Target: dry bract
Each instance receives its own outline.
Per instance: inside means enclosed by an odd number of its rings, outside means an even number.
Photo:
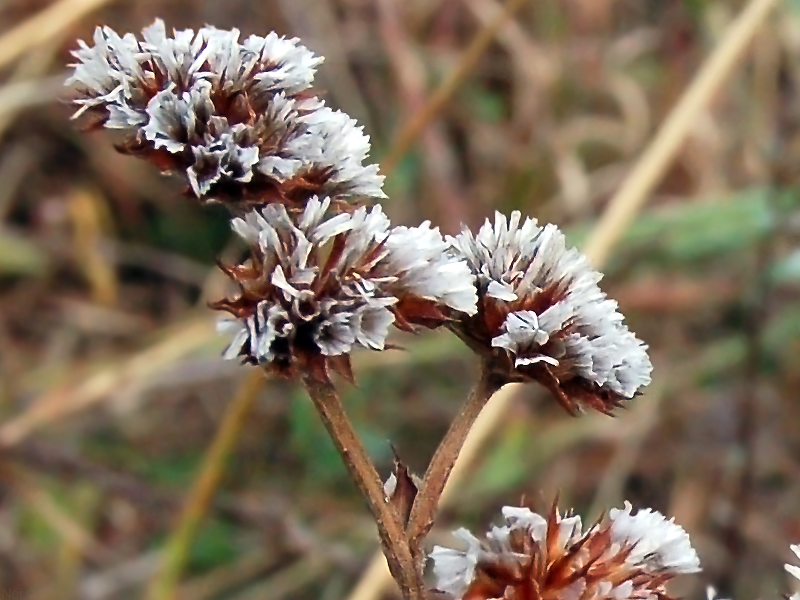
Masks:
[[[490,529],[482,541],[463,528],[453,533],[466,547],[465,551],[436,546],[431,553],[438,589],[456,600],[623,600],[627,599],[646,600],[666,598],[665,584],[676,575],[699,571],[699,561],[684,530],[657,512],[646,510],[631,515],[631,505],[626,503],[625,510],[611,510],[607,519],[583,532],[580,517],[560,515],[555,506],[545,518],[523,507],[504,507],[502,512],[507,525]]]
[[[644,345],[626,327],[614,301],[607,298],[597,285],[602,275],[591,268],[583,255],[575,249],[566,247],[564,235],[554,225],[538,226],[536,220],[528,219],[521,223],[521,214],[516,210],[509,219],[497,212],[494,224],[487,221],[475,236],[467,228],[459,236],[449,239],[456,255],[464,258],[472,269],[479,297],[478,314],[461,319],[452,330],[480,354],[491,357],[497,369],[512,381],[536,380],[548,388],[566,409],[574,413],[583,404],[606,413],[650,382],[651,364]]]

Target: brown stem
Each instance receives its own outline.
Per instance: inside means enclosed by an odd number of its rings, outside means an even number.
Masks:
[[[352,478],[365,498],[376,521],[382,544],[392,574],[400,586],[405,600],[424,600],[425,596],[421,568],[412,557],[402,525],[386,501],[382,482],[373,464],[346,414],[333,384],[321,382],[311,377],[304,377],[304,384],[326,428],[338,450]]]
[[[488,360],[482,362],[480,378],[461,408],[435,452],[425,474],[412,508],[407,529],[407,537],[413,557],[421,556],[421,544],[433,524],[433,519],[446,483],[472,426],[491,396],[507,382],[493,371]]]

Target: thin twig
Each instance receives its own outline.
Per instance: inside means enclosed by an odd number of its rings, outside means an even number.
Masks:
[[[213,441],[207,452],[176,526],[165,547],[163,560],[159,573],[153,581],[146,596],[150,600],[170,600],[174,598],[176,587],[187,561],[191,545],[222,478],[226,463],[239,438],[239,434],[255,403],[264,375],[258,368],[248,374],[245,384],[231,402]]]
[[[333,384],[321,382],[309,376],[304,378],[304,385],[354,481],[364,496],[375,519],[389,565],[403,591],[405,599],[424,599],[422,578],[418,568],[408,549],[403,526],[386,501],[383,484],[372,462],[346,414]]]
[[[478,33],[462,56],[457,66],[447,77],[419,111],[404,126],[393,142],[391,149],[381,161],[381,170],[387,174],[392,173],[398,164],[426,126],[442,109],[462,83],[474,68],[477,62],[485,51],[506,19],[523,6],[526,0],[507,0],[503,10],[498,14]]]
[[[645,203],[651,190],[664,173],[688,134],[692,125],[736,65],[736,61],[778,0],[752,0],[731,25],[668,117],[598,221],[584,251],[591,263],[599,268],[606,262],[612,249]],[[453,492],[472,471],[471,467],[481,454],[480,450],[493,431],[497,429],[522,384],[509,384],[495,394],[475,423],[467,438],[442,496],[440,506],[447,504]],[[371,586],[358,584],[348,600],[373,600],[381,595],[392,580],[385,570],[383,580],[375,576],[372,568],[364,576],[368,575]],[[371,566],[377,565],[377,559],[372,559]]]
[[[427,469],[412,508],[407,529],[407,537],[412,554],[419,555],[421,544],[430,529],[445,486],[471,429],[486,404],[493,394],[502,387],[504,382],[493,375],[489,364],[484,361],[479,379],[472,391],[462,406],[436,450]]]

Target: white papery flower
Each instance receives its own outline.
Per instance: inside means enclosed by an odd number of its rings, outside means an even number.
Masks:
[[[295,39],[286,39],[272,32],[265,37],[251,36],[241,42],[238,30],[223,31],[212,27],[179,31],[168,37],[163,21],[158,20],[143,30],[141,42],[131,34],[121,37],[108,27],[96,29],[93,47],[80,40],[74,72],[67,82],[78,89],[76,117],[88,111],[108,128],[127,130],[128,135],[120,150],[150,159],[165,171],[184,172],[194,194],[201,198],[232,202],[248,207],[276,201],[301,207],[312,195],[385,197],[377,165],[362,165],[370,150],[369,138],[349,115],[331,110],[309,92],[316,68],[323,61]]]
[[[245,264],[225,269],[241,289],[237,298],[215,304],[235,317],[222,319],[220,329],[235,334],[224,356],[259,364],[291,377],[303,373],[325,378],[331,368],[350,378],[349,353],[355,345],[382,351],[392,322],[405,329],[417,325],[436,327],[448,319],[453,311],[475,312],[476,295],[463,288],[470,283],[469,270],[461,260],[440,252],[446,244],[437,230],[429,227],[391,229],[389,221],[379,205],[327,217],[331,199],[310,199],[302,213],[290,215],[282,204],[274,204],[232,220],[233,228],[250,246],[254,258]]]
[[[327,107],[323,107],[318,110],[309,113],[300,119],[306,129],[304,133],[286,141],[287,154],[298,158],[304,166],[313,165],[328,167],[332,170],[330,181],[346,194],[384,198],[386,197],[382,190],[384,176],[378,174],[378,165],[363,166],[362,162],[367,158],[370,150],[370,141],[368,136],[363,133],[363,126],[358,126],[356,121],[342,111],[334,111]]]
[[[792,564],[787,563],[785,566],[786,571],[794,577],[795,579],[800,580],[800,567]],[[800,544],[790,545],[791,550],[794,554],[800,561]],[[800,592],[795,592],[790,598],[789,600],[800,600]]]
[[[565,407],[573,413],[582,404],[607,412],[649,383],[652,367],[644,344],[627,329],[614,301],[608,299],[597,285],[602,275],[591,268],[586,259],[578,250],[566,246],[564,235],[553,225],[539,226],[534,219],[521,220],[521,213],[515,210],[509,219],[497,212],[494,223],[486,221],[475,236],[465,228],[459,236],[448,238],[454,253],[469,263],[480,299],[478,315],[461,320],[453,329],[472,347],[503,362],[511,380],[536,380],[548,387]]]
[[[434,562],[433,570],[436,578],[436,586],[438,590],[445,592],[454,598],[461,599],[475,578],[475,571],[479,560],[485,551],[482,547],[481,542],[465,528],[461,528],[453,532],[453,537],[466,547],[463,551],[435,545],[428,557]]]
[[[436,546],[428,556],[432,560],[437,589],[455,600],[479,600],[539,598],[547,600],[654,600],[667,597],[664,586],[674,576],[699,570],[697,558],[683,530],[657,513],[649,510],[630,516],[630,505],[626,503],[625,511],[617,511],[605,521],[583,531],[580,518],[576,516],[562,517],[554,506],[546,518],[522,507],[504,507],[502,512],[506,525],[492,527],[481,541],[463,528],[454,533],[463,550]],[[655,568],[653,557],[636,549],[645,548],[667,561]],[[530,590],[536,590],[536,596],[529,595]]]
[[[631,503],[625,502],[625,509],[611,509],[608,516],[612,523],[610,531],[613,542],[622,546],[628,545],[632,547],[631,553],[626,559],[629,564],[640,564],[652,572],[671,571],[678,573],[691,573],[700,571],[699,559],[691,544],[688,534],[672,520],[667,520],[661,513],[648,509],[639,510],[636,514],[631,514],[632,508]]]
[[[399,226],[393,229],[391,235],[386,241],[386,247],[389,252],[386,258],[388,269],[400,274],[399,284],[414,290],[416,294],[425,299],[441,302],[458,311],[472,316],[477,310],[477,295],[468,266],[448,253],[448,245],[437,228],[431,228],[429,220],[416,227]]]

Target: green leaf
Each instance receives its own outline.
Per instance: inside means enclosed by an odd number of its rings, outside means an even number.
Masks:
[[[617,255],[631,254],[657,256],[665,262],[684,264],[731,253],[737,250],[749,248],[769,235],[774,225],[773,211],[766,189],[752,188],[722,200],[684,203],[655,210],[641,216],[629,227],[617,250]],[[571,242],[581,246],[593,224],[569,230],[567,235]]]

